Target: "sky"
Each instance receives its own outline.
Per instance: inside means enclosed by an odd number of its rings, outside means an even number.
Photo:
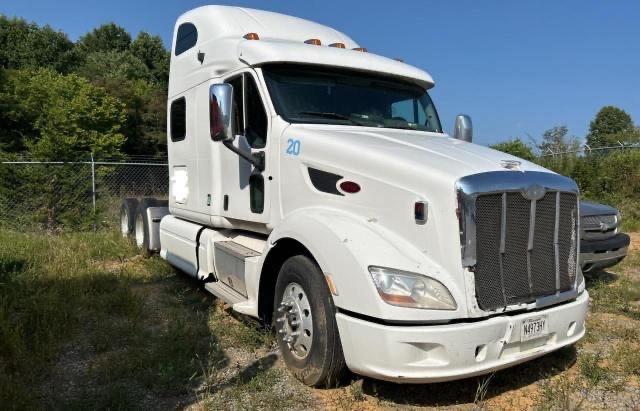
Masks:
[[[475,142],[489,144],[515,137],[539,140],[545,129],[565,124],[572,135],[583,139],[588,131],[589,123],[602,106],[614,105],[626,110],[640,125],[640,0],[598,1],[594,0],[568,1],[458,1],[406,0],[385,1],[315,0],[265,1],[252,0],[230,1],[223,4],[270,10],[316,21],[344,32],[371,52],[389,57],[397,57],[430,73],[437,84],[430,93],[437,107],[445,129],[451,132],[456,114],[463,113],[472,116]],[[57,0],[4,0],[0,5],[0,14],[17,16],[64,31],[74,40],[102,23],[115,22],[136,35],[140,30],[160,35],[169,47],[175,19],[184,11],[210,3],[188,0]]]

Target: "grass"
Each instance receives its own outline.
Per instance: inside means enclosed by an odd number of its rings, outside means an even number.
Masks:
[[[142,259],[132,245],[113,232],[48,235],[0,231],[0,403],[3,409],[84,408],[123,409],[135,408],[252,409],[297,409],[320,408],[355,409],[411,407],[459,407],[465,409],[527,409],[638,408],[640,400],[640,252],[635,249],[623,263],[608,272],[588,275],[586,280],[592,298],[586,336],[576,347],[567,348],[533,361],[487,376],[462,381],[425,385],[400,385],[355,377],[350,384],[331,390],[311,390],[294,379],[279,359],[273,335],[255,321],[234,314],[232,310],[201,289],[199,284],[178,273],[158,258]]]
[[[226,344],[260,344],[263,333],[227,317],[226,334],[213,322],[222,315],[212,297],[157,258],[140,259],[129,242],[112,233],[65,234],[57,236],[5,232],[0,233],[0,404],[11,404],[12,408],[37,408],[52,402],[63,408],[123,408],[138,407],[159,397],[172,405],[195,399],[195,390],[201,381],[202,369],[210,363],[224,363],[228,361],[215,333],[222,333]]]

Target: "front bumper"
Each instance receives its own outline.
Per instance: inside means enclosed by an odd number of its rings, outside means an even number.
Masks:
[[[511,366],[543,355],[578,341],[585,334],[585,322],[589,294],[585,291],[573,301],[543,310],[515,315],[504,315],[474,322],[453,324],[412,326],[404,325],[384,325],[356,318],[340,313],[336,316],[346,362],[351,371],[359,374],[388,381],[411,383],[439,382],[476,376]],[[548,336],[521,343],[520,333],[523,320],[547,315]]]
[[[623,233],[619,233],[613,237],[603,240],[581,240],[580,264],[584,273],[610,267],[618,263],[626,257],[630,239],[628,235]]]

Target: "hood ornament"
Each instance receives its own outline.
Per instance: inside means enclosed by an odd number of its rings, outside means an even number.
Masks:
[[[504,168],[510,170],[520,170],[521,161],[515,160],[501,160],[500,165]]]

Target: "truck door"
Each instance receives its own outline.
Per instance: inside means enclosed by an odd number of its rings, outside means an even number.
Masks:
[[[234,121],[235,138],[233,145],[245,152],[256,154],[262,152],[265,157],[265,170],[261,172],[244,159],[229,150],[222,150],[222,177],[223,205],[221,213],[224,217],[253,222],[264,223],[269,222],[270,200],[270,193],[268,181],[271,166],[266,153],[269,143],[268,139],[269,121],[261,91],[252,70],[231,76],[225,81],[233,86],[235,116]]]

